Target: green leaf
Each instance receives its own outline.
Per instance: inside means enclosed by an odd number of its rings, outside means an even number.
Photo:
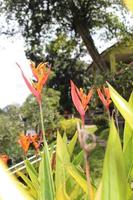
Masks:
[[[119,136],[114,123],[113,119],[112,118],[110,128],[110,132],[107,146],[105,155],[103,171],[102,186],[102,200],[116,200],[114,199],[121,200],[127,200],[127,184],[125,172],[123,154]]]
[[[77,131],[72,138],[67,146],[68,147],[68,151],[71,157],[72,154],[77,141],[78,136],[77,133]]]
[[[28,189],[28,193],[36,199],[38,198],[38,189],[37,191],[32,181],[24,174],[20,171],[17,171],[17,176],[21,177],[24,182],[26,183],[26,187],[30,188]],[[23,186],[25,187],[24,184]]]
[[[33,184],[37,191],[40,190],[40,187],[38,179],[38,175],[34,167],[30,162],[29,160],[25,160],[26,170]]]
[[[76,156],[75,154],[74,160],[71,162],[75,165],[78,165],[82,163],[83,163],[84,159],[84,154],[82,149]]]
[[[110,92],[111,98],[117,108],[121,114],[133,130],[133,109],[131,105],[130,107],[130,105],[124,98],[119,95],[121,94],[118,94],[114,88],[109,84],[108,84]]]
[[[55,193],[54,188],[53,176],[52,172],[50,159],[50,155],[47,143],[45,139],[44,140],[44,153],[42,155],[42,159],[40,164],[39,173],[40,190],[40,200],[54,200]]]
[[[124,131],[123,144],[123,151],[125,164],[126,172],[127,179],[129,178],[131,170],[132,170],[133,166],[133,156],[132,158],[133,152],[133,128],[132,130],[130,126],[126,121],[125,123]],[[133,109],[133,92],[130,97],[129,102],[130,105]]]
[[[86,194],[88,194],[88,190],[87,181],[83,178],[74,165],[70,164],[67,168],[67,171],[71,177],[74,177],[72,178],[76,181],[77,185],[78,183],[79,185]]]
[[[75,184],[71,193],[70,194],[70,198],[71,200],[76,199],[77,199],[81,192],[80,186],[77,184]]]
[[[96,125],[85,125],[85,129],[89,132],[87,133],[90,133],[92,134],[96,132],[98,128],[97,127]]]
[[[65,190],[65,187],[61,184],[58,188],[56,196],[56,200],[71,200],[67,194]]]
[[[56,199],[57,197],[57,193],[58,195],[61,188],[61,184],[63,188],[62,187],[63,191],[61,191],[65,194],[66,194],[65,187],[67,174],[66,176],[66,166],[69,165],[70,161],[70,156],[68,152],[67,146],[64,140],[60,135],[58,132],[57,138],[56,155],[56,165],[55,178],[56,194]]]
[[[101,199],[102,193],[102,179],[101,181],[98,188],[95,196],[95,200],[103,200]]]

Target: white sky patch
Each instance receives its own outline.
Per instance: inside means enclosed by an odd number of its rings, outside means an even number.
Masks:
[[[12,42],[11,39],[6,39],[0,38],[0,108],[3,108],[8,105],[13,104],[22,104],[26,98],[30,93],[29,89],[27,87],[21,75],[20,69],[17,67],[16,62],[18,62],[22,67],[26,75],[29,77],[31,72],[30,71],[30,67],[28,67],[28,62],[25,56],[24,49],[24,43],[22,39],[23,38],[17,39],[15,37],[15,41]]]

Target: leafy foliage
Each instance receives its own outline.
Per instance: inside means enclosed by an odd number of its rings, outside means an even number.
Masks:
[[[47,57],[46,55],[46,59],[52,65],[53,75],[49,82],[49,86],[55,89],[60,91],[62,95],[61,94],[60,101],[60,110],[63,114],[64,111],[72,112],[72,106],[70,94],[70,79],[75,80],[77,84],[81,87],[83,86],[83,85],[88,87],[90,86],[91,78],[86,77],[86,70],[88,65],[84,62],[80,60],[80,56],[81,56],[83,50],[82,47],[76,48],[77,43],[75,39],[71,39],[65,34],[59,34],[58,37],[53,40],[47,45],[46,49]]]
[[[60,92],[52,89],[50,88],[46,89],[44,89],[44,91],[42,101],[44,106],[43,107],[44,120],[45,128],[49,138],[52,137],[53,131],[57,128],[56,125],[58,122],[60,118],[60,116],[58,110],[59,106]],[[26,122],[25,127],[26,125],[26,129],[36,129],[36,131],[40,131],[40,123],[39,108],[37,103],[35,99],[31,94],[26,100],[24,104],[22,105],[21,110],[21,114],[27,119]],[[51,137],[50,135],[51,133]]]
[[[22,128],[22,126],[21,122],[19,118],[19,107],[14,105],[10,105],[10,106],[5,107],[3,112],[0,115],[0,153],[5,153],[13,160],[11,161],[16,161],[16,160],[19,156],[21,160],[23,154],[22,153],[21,149],[19,147],[18,142],[17,144],[18,135]],[[12,145],[13,144],[15,145]]]
[[[34,0],[14,1],[4,0],[5,8],[8,19],[15,18],[18,22],[21,28],[23,35],[25,38],[29,47],[30,58],[37,61],[40,56],[44,47],[45,39],[49,37],[51,39],[52,32],[62,33],[63,30],[68,34],[70,31],[72,37],[76,35],[78,39],[81,37],[89,53],[96,64],[101,70],[105,64],[98,52],[93,38],[92,34],[97,32],[98,29],[104,28],[106,36],[110,38],[120,34],[126,30],[126,28],[117,15],[115,11],[119,10],[120,13],[124,13],[125,10],[121,1],[109,0],[101,0],[93,1],[95,0],[87,1],[89,0],[72,1],[48,0],[40,0],[38,1]]]
[[[117,92],[118,90],[119,92],[122,96],[128,100],[130,95],[132,91],[133,81],[133,65],[132,63],[128,65],[123,63],[118,63],[119,70],[113,75],[112,76],[110,75],[108,79],[111,85],[116,88]]]
[[[59,125],[59,131],[61,134],[64,133],[68,136],[66,137],[72,137],[76,131],[77,129],[77,122],[80,122],[81,124],[81,120],[78,118],[72,118],[70,119],[64,119],[60,120]]]
[[[25,101],[21,107],[17,105],[10,105],[4,108],[4,109],[0,114],[0,154],[7,154],[11,158],[13,162],[12,164],[18,162],[23,159],[23,153],[18,143],[18,140],[20,133],[25,132],[30,129],[30,130],[33,129],[38,132],[42,129],[40,129],[40,125],[39,118],[40,118],[38,110],[38,105],[35,100],[35,98],[30,95],[29,96],[26,101]],[[47,135],[49,139],[49,140],[53,140],[54,136],[53,130],[54,132],[57,128],[56,123],[57,125],[60,118],[60,116],[58,111],[60,94],[59,92],[49,88],[44,93],[43,102],[44,106],[43,110],[45,118],[44,119]],[[32,153],[33,153],[31,149],[30,155]],[[23,122],[21,118],[23,118]]]

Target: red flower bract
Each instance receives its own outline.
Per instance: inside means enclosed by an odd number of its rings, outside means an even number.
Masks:
[[[26,84],[29,89],[33,94],[36,98],[39,104],[41,104],[41,94],[43,87],[45,84],[48,78],[51,71],[50,68],[47,68],[47,63],[41,63],[36,67],[35,68],[35,63],[31,61],[31,64],[30,65],[32,70],[33,76],[34,78],[35,76],[36,81],[32,81],[30,82],[26,77],[24,74],[23,70],[22,69],[18,63],[16,63],[19,68],[20,68],[22,76]]]
[[[103,87],[103,94],[100,89],[97,89],[98,95],[104,105],[107,110],[109,110],[109,107],[111,102],[109,89],[105,87]]]
[[[75,106],[81,117],[83,125],[84,125],[84,123],[85,113],[88,108],[88,104],[91,98],[93,93],[93,89],[90,90],[88,94],[89,95],[84,94],[82,89],[79,90],[73,82],[72,80],[70,81],[71,85],[71,92],[72,100]]]

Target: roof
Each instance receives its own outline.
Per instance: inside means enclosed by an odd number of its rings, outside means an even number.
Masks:
[[[113,55],[115,56],[115,61],[118,62],[122,61],[123,62],[128,64],[129,63],[133,61],[133,40],[131,39],[127,41],[122,40],[124,41],[120,42],[122,41],[116,43],[110,47],[105,50],[100,54],[105,61],[107,65],[110,69],[110,56]],[[95,65],[93,61],[89,66],[87,70],[87,71],[93,67]]]

